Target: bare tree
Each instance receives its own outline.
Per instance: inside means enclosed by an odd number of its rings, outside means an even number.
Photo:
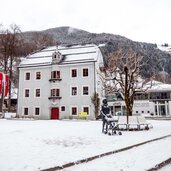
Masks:
[[[45,33],[35,32],[33,35],[33,44],[35,44],[38,50],[39,49],[45,47],[54,45],[55,43],[53,37],[49,34]]]
[[[143,58],[141,55],[129,48],[130,49],[126,50],[121,49],[110,55],[108,59],[107,64],[106,74],[109,79],[107,80],[113,80],[111,81],[113,82],[109,81],[108,82],[105,87],[107,92],[119,92],[123,98],[125,102],[126,107],[127,119],[127,124],[128,122],[128,117],[132,115],[133,110],[134,98],[136,92],[142,91],[142,81],[140,77],[141,68],[143,64],[142,59]]]
[[[13,68],[17,58],[19,55],[19,49],[21,46],[21,40],[22,42],[21,36],[21,32],[19,28],[16,24],[12,24],[9,29],[1,30],[0,39],[0,53],[1,57],[0,62],[1,69],[4,73],[9,75],[9,92],[8,107],[8,111],[10,111],[11,105],[11,90],[13,77],[14,73]],[[2,105],[1,103],[1,111],[2,111]],[[3,102],[1,99],[1,102],[2,104]]]
[[[34,33],[32,36],[31,40],[28,40],[22,33],[19,27],[15,24],[12,24],[8,29],[4,29],[0,24],[0,70],[4,73],[9,75],[9,92],[8,107],[8,111],[10,111],[11,105],[11,90],[12,82],[16,85],[18,81],[17,74],[18,74],[16,69],[14,69],[14,68],[20,60],[20,56],[25,56],[32,52],[42,48],[50,45],[54,45],[55,43],[52,36],[48,34],[39,32]],[[0,109],[2,112],[2,106],[3,100],[1,100]]]
[[[25,56],[26,56],[31,53],[37,50],[39,50],[45,47],[49,46],[56,45],[56,43],[53,38],[52,35],[51,35],[47,33],[38,32],[34,32],[32,33],[28,33],[30,34],[29,38],[29,40],[25,34],[23,37],[23,42],[21,50],[22,55]]]

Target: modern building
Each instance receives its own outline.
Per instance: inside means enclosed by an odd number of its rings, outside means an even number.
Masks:
[[[167,84],[160,82],[156,81],[152,81],[152,82],[147,83],[144,88],[147,90],[144,92],[140,92],[135,95],[135,99],[133,107],[133,115],[155,116],[170,116],[171,114],[171,84]],[[107,96],[108,102],[109,100],[109,105],[113,114],[114,115],[118,114],[121,115],[125,115],[126,113],[125,103],[123,99],[120,94],[117,94],[113,95]]]
[[[98,93],[100,98],[102,95],[102,82],[101,77],[103,65],[103,57],[99,48],[99,47],[93,44],[85,45],[55,46],[43,49],[27,56],[19,65],[19,81],[18,100],[17,115],[20,117],[32,117],[38,119],[49,119],[78,118],[80,112],[86,112],[88,115],[88,119],[95,119],[94,110],[94,106],[91,99],[94,93]]]

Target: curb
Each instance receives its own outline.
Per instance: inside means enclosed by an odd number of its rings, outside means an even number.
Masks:
[[[148,171],[154,171],[158,170],[171,163],[171,158],[168,159],[156,165],[154,165],[156,166],[152,168],[147,170]]]

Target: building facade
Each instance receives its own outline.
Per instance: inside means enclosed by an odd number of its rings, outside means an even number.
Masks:
[[[153,116],[170,116],[171,114],[171,84],[167,84],[160,82],[156,81],[152,81],[152,83],[148,83],[145,85],[151,84],[147,90],[145,91],[147,92],[140,92],[135,95],[135,98],[133,108],[133,115]],[[107,97],[107,98],[109,102],[109,105],[111,109],[112,114],[115,115],[119,114],[120,115],[125,115],[126,113],[125,103],[123,99],[120,95],[111,95]]]
[[[103,66],[103,57],[99,48],[93,44],[89,45],[81,45],[57,47],[51,47],[37,51],[37,52],[27,56],[27,58],[22,61],[19,66],[19,83],[18,100],[17,115],[21,117],[32,117],[38,119],[57,119],[78,118],[80,112],[86,112],[88,115],[88,119],[95,119],[94,110],[94,106],[92,103],[91,98],[95,92],[99,94],[100,98],[103,94],[101,86],[102,86],[101,75],[101,69]]]

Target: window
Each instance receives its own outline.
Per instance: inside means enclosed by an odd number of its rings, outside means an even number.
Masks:
[[[72,96],[76,96],[77,94],[77,87],[72,87],[71,90],[71,94]]]
[[[65,106],[61,106],[61,111],[65,111]]]
[[[41,72],[36,72],[36,80],[40,80],[41,78]]]
[[[72,114],[71,112],[72,115],[77,115],[77,107],[72,107],[72,112],[71,110]]]
[[[52,71],[51,73],[51,77],[52,79],[56,79],[60,78],[60,71]]]
[[[83,107],[83,112],[86,112],[88,116],[89,114],[89,107]]]
[[[28,71],[25,76],[25,80],[30,80],[30,73]]]
[[[84,86],[83,89],[83,95],[88,95],[89,94],[89,90],[88,86]]]
[[[54,52],[52,56],[53,59],[56,59],[57,57],[57,52]]]
[[[56,97],[60,96],[60,89],[51,89],[51,96]]]
[[[83,77],[87,77],[88,75],[88,68],[84,68],[83,71]]]
[[[154,92],[150,93],[150,99],[170,99],[170,93],[168,92]]]
[[[73,77],[77,77],[77,69],[72,69],[71,72],[71,76]]]
[[[36,92],[35,96],[37,97],[40,97],[40,89],[36,89],[36,90],[35,94]]]
[[[24,115],[28,115],[28,108],[26,106],[24,109]]]
[[[25,97],[29,97],[29,89],[25,89]]]
[[[41,108],[37,107],[35,109],[35,115],[40,115],[40,109]]]
[[[147,100],[148,98],[148,94],[142,93],[136,93],[134,97],[135,100]]]

